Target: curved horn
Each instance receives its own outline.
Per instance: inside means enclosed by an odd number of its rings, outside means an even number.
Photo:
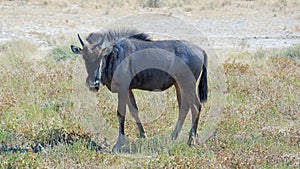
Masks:
[[[84,44],[84,43],[79,34],[78,33],[78,38],[83,48]]]

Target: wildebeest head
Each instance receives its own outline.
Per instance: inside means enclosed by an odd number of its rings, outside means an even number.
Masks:
[[[104,46],[103,42],[104,42],[105,37],[99,42],[95,44],[84,44],[84,43],[79,34],[78,33],[78,38],[82,46],[82,48],[79,47],[74,45],[71,45],[71,50],[72,48],[73,53],[82,55],[85,62],[86,69],[88,74],[88,76],[86,80],[86,83],[90,90],[91,91],[97,92],[99,90],[100,84],[100,78],[101,78],[99,74],[100,60],[101,62],[102,57],[110,53],[112,49],[111,46]]]

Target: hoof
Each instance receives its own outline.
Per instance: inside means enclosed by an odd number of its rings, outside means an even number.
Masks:
[[[189,137],[187,144],[189,146],[191,146],[193,141],[194,141],[194,145],[196,145],[196,143],[197,135],[191,134]]]
[[[191,147],[191,146],[193,139],[194,138],[189,138],[188,143],[187,141],[187,145]]]
[[[176,140],[178,136],[178,132],[173,132],[171,135],[171,139],[174,140]]]
[[[124,146],[126,142],[125,136],[123,135],[119,135],[118,139],[116,143],[113,147],[112,149],[112,153],[122,152],[121,151],[122,146]]]
[[[147,137],[145,133],[141,133],[143,134],[140,134],[138,138],[146,138]]]

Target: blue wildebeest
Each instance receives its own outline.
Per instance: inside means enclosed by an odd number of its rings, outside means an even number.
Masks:
[[[145,137],[145,132],[138,115],[138,108],[133,94],[132,89],[138,89],[151,91],[158,90],[163,91],[174,85],[176,90],[178,105],[179,103],[179,114],[177,123],[174,130],[171,135],[172,139],[176,139],[181,129],[189,109],[192,111],[192,124],[187,145],[191,145],[193,138],[196,134],[201,108],[201,102],[206,102],[208,89],[207,84],[207,55],[202,49],[195,45],[186,41],[174,40],[151,40],[148,35],[131,29],[118,29],[114,30],[109,30],[101,32],[91,33],[87,38],[88,44],[85,44],[78,34],[78,37],[82,47],[71,45],[73,53],[82,55],[84,60],[88,76],[86,80],[87,85],[91,91],[98,91],[101,84],[106,86],[109,90],[118,94],[118,102],[117,115],[119,123],[119,134],[118,139],[112,150],[117,151],[125,142],[124,133],[124,124],[126,112],[126,105],[127,105],[138,126],[140,137]],[[196,93],[196,81],[200,79],[198,86],[199,98]]]

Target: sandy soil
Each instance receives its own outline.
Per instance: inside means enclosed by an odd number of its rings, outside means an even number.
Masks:
[[[39,2],[31,1],[6,1],[0,0],[0,44],[12,39],[26,39],[32,41],[42,47],[49,47],[57,45],[66,45],[70,41],[75,42],[76,34],[80,33],[84,35],[108,27],[120,26],[127,27],[135,27],[143,31],[157,33],[193,41],[198,41],[201,37],[205,42],[203,46],[214,49],[240,49],[244,50],[262,48],[275,48],[292,46],[300,43],[300,9],[299,5],[292,8],[275,8],[243,6],[237,6],[233,4],[215,9],[199,10],[197,11],[192,8],[172,8],[168,7],[154,8],[121,7],[95,6],[96,5],[85,6],[80,3],[65,2],[60,4],[56,3]],[[243,3],[254,3],[254,1],[243,1]]]

